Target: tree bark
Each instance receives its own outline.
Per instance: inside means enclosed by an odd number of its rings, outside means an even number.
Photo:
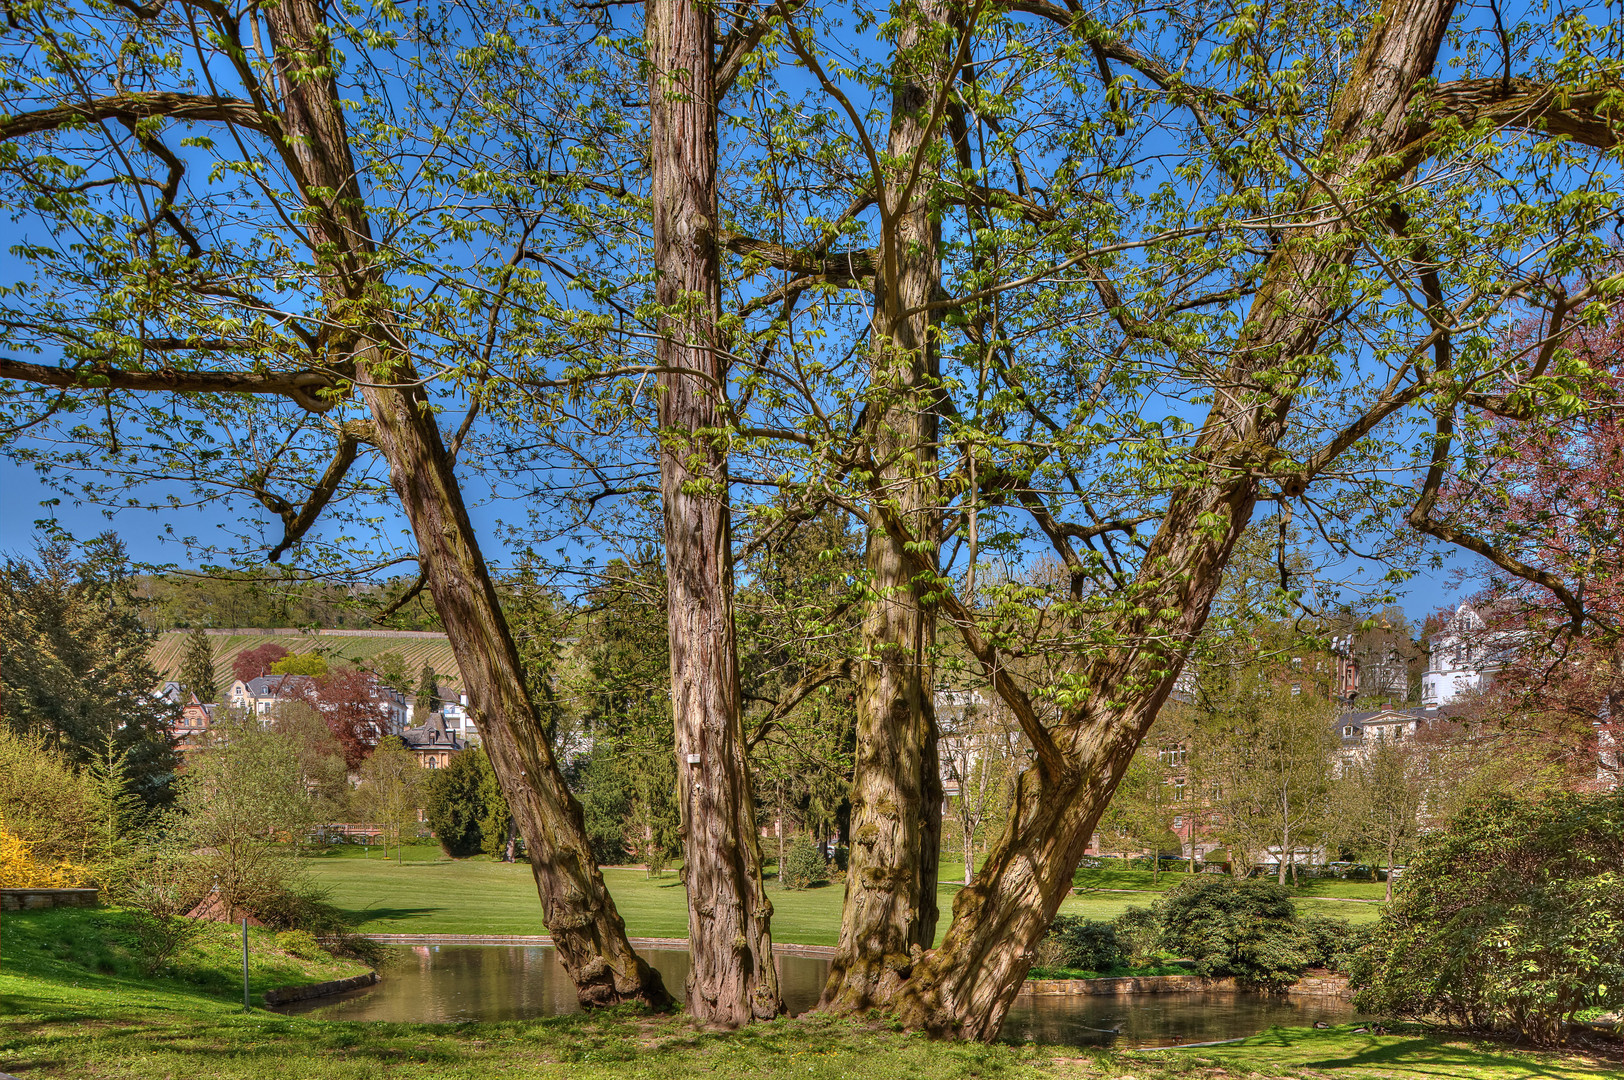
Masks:
[[[958,893],[945,941],[917,963],[896,1001],[903,1021],[916,1028],[986,1040],[995,1039],[1107,802],[1180,673],[1188,649],[1202,627],[1234,544],[1251,517],[1258,492],[1259,454],[1280,441],[1293,397],[1289,381],[1244,403],[1235,395],[1217,395],[1190,455],[1209,464],[1209,473],[1174,494],[1133,582],[1137,608],[1112,627],[1119,645],[1091,658],[1079,683],[1092,689],[1050,729],[1025,724],[1039,761],[1019,778],[1009,826],[972,885]],[[1301,197],[1304,211],[1322,210],[1341,187],[1405,143],[1409,96],[1430,75],[1453,8],[1452,0],[1387,0],[1328,118],[1318,182]],[[1333,218],[1317,222],[1282,242],[1267,267],[1224,377],[1225,386],[1247,384],[1315,350],[1336,303],[1335,279],[1358,251],[1357,231]],[[985,667],[993,653],[968,616],[954,612],[967,644]],[[1018,713],[1036,714],[1020,689],[1001,679],[997,687]]]
[[[308,0],[287,0],[264,9],[283,95],[283,151],[302,188],[313,196],[312,237],[329,262],[322,270],[330,296],[347,309],[342,325],[358,311],[376,313],[374,326],[350,339],[354,357],[369,377],[359,388],[374,421],[374,441],[389,465],[392,482],[418,542],[420,563],[467,686],[472,714],[519,829],[525,837],[548,932],[584,1006],[639,1002],[658,1008],[670,1003],[659,974],[636,955],[590,850],[578,804],[568,790],[542,732],[542,721],[529,695],[520,659],[429,403],[403,345],[388,322],[371,261],[372,240],[328,56],[329,47],[319,8]]]
[[[660,466],[666,561],[672,700],[684,845],[683,876],[688,895],[691,963],[686,985],[686,1008],[698,1020],[730,1027],[783,1012],[771,947],[770,904],[762,875],[759,832],[746,758],[740,704],[733,606],[729,492],[722,390],[728,374],[719,345],[720,267],[717,240],[717,147],[713,10],[697,0],[648,0],[646,7],[651,133],[651,195],[657,302],[661,309],[658,345]]]
[[[936,611],[912,581],[918,569],[898,537],[871,521],[864,561],[874,594],[861,628],[866,662],[857,683],[855,764],[851,804],[851,845],[840,939],[819,1007],[853,1013],[887,1003],[935,936],[943,795],[933,697]],[[908,522],[914,539],[929,547],[921,559],[935,570],[940,531],[935,478],[938,360],[932,317],[922,313],[903,316],[933,300],[940,284],[941,231],[928,206],[940,133],[930,117],[931,92],[951,75],[952,57],[930,33],[953,17],[943,0],[917,0],[907,6],[896,46],[888,156],[903,169],[922,156],[918,183],[901,207],[905,175],[886,176],[883,195],[892,209],[875,288],[868,434],[876,471],[873,498]]]

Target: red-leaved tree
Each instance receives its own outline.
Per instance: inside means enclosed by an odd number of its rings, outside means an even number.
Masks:
[[[390,712],[387,694],[374,673],[351,667],[335,667],[329,673],[306,684],[305,696],[317,710],[342,747],[347,766],[352,770],[358,767],[383,737],[389,733]]]
[[[1553,365],[1567,362],[1572,374],[1565,416],[1532,425],[1490,414],[1476,436],[1481,450],[1444,490],[1444,519],[1461,538],[1447,537],[1490,560],[1488,587],[1474,599],[1486,622],[1487,647],[1504,650],[1509,664],[1497,673],[1494,688],[1473,707],[1500,726],[1542,736],[1577,785],[1610,787],[1618,783],[1620,722],[1624,719],[1624,434],[1624,320],[1614,319],[1568,333],[1559,350],[1548,326],[1524,326],[1509,347],[1551,355]],[[1496,403],[1501,413],[1516,411],[1515,401]]]
[[[289,650],[275,643],[268,643],[257,647],[239,652],[232,662],[233,675],[236,679],[246,682],[270,673],[271,665],[289,655]]]

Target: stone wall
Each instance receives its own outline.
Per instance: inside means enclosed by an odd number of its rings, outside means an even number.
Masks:
[[[38,910],[62,907],[94,907],[98,905],[99,889],[93,888],[44,889],[0,889],[0,911]]]

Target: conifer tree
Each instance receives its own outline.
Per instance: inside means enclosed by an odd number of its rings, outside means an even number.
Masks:
[[[201,628],[194,628],[187,637],[180,673],[180,680],[184,694],[195,694],[201,702],[213,702],[218,692],[213,659],[213,654],[208,637]]]

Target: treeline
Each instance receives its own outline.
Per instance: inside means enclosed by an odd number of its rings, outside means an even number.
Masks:
[[[133,590],[139,600],[143,624],[152,632],[201,628],[283,628],[443,630],[433,606],[416,597],[396,606],[412,587],[413,580],[406,577],[352,584],[336,584],[270,568],[260,571],[228,571],[134,575]]]

